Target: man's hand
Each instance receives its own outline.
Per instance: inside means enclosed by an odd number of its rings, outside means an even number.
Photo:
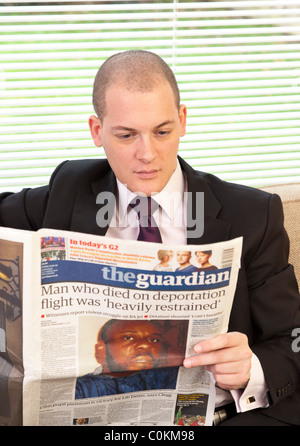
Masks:
[[[218,335],[208,340],[201,341],[195,345],[194,350],[196,355],[185,359],[183,365],[188,368],[199,366],[205,366],[206,370],[212,372],[217,386],[226,390],[233,390],[241,388],[246,385],[250,377],[251,362],[252,352],[248,344],[248,339],[246,335],[238,332],[232,332]]]

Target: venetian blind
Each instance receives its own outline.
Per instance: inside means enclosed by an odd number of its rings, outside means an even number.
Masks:
[[[255,186],[299,181],[300,173],[300,7],[299,0],[209,1],[201,2],[171,1],[57,1],[53,2],[13,0],[0,4],[0,98],[1,102],[0,129],[0,191],[14,191],[22,188],[46,184],[50,175],[59,162],[66,159],[104,156],[102,149],[95,147],[89,133],[87,119],[93,111],[91,100],[93,78],[102,62],[110,55],[128,49],[147,49],[158,53],[173,68],[181,90],[182,102],[188,106],[188,132],[181,142],[180,155],[196,168],[213,173],[228,181]]]

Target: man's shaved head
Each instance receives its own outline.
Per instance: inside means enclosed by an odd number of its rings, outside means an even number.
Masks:
[[[143,92],[147,92],[151,91],[158,85],[163,82],[169,83],[174,93],[174,98],[176,106],[179,111],[180,101],[180,97],[177,82],[172,71],[166,62],[154,53],[142,50],[131,50],[113,55],[104,62],[100,68],[95,78],[93,93],[93,103],[95,111],[101,122],[105,116],[106,110],[105,98],[107,89],[114,84],[118,84],[123,86],[130,90],[135,90]]]

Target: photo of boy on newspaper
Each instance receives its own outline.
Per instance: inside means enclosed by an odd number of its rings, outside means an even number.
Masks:
[[[182,364],[185,354],[185,348],[188,325],[188,320],[126,320],[110,319],[100,327],[95,348],[95,357],[100,366],[94,371],[78,378],[76,384],[75,399],[86,398],[148,390],[161,389],[175,389],[178,371],[178,367]]]

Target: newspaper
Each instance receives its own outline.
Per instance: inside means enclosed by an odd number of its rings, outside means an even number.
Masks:
[[[212,426],[215,401],[215,387],[213,377],[204,367],[186,368],[182,366],[183,358],[194,354],[193,347],[197,342],[227,331],[229,318],[240,265],[242,238],[209,245],[167,245],[123,240],[72,232],[43,229],[35,233],[0,227],[0,424],[33,426],[76,425],[111,426],[141,425],[162,426]],[[207,262],[204,266],[203,255]]]

